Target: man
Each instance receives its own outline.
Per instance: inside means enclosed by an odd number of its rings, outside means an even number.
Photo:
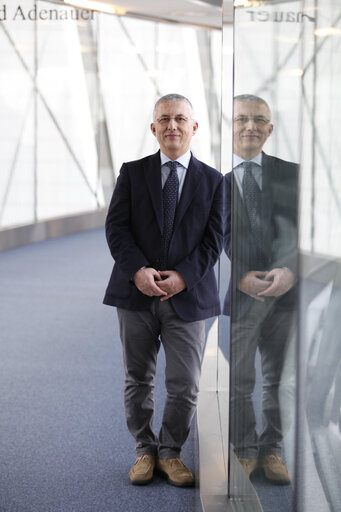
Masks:
[[[234,141],[233,172],[226,175],[227,220],[226,251],[232,263],[230,289],[226,298],[224,313],[231,315],[231,394],[230,427],[231,440],[239,460],[248,476],[258,467],[263,468],[265,476],[275,484],[290,484],[290,474],[281,457],[283,433],[279,403],[279,390],[284,359],[289,339],[292,334],[296,303],[297,215],[297,189],[298,165],[265,154],[261,149],[273,130],[270,108],[263,99],[252,95],[241,95],[234,98]],[[255,381],[255,358],[257,347],[260,351],[263,383],[262,406],[262,432],[258,436],[253,401]],[[233,202],[233,213],[231,226],[231,198]]]
[[[161,149],[155,154],[123,165],[114,191],[106,222],[107,241],[115,263],[103,303],[117,307],[126,374],[124,395],[127,425],[135,440],[137,459],[129,474],[132,484],[146,484],[151,482],[155,468],[174,486],[193,486],[194,477],[180,460],[180,452],[190,430],[190,424],[196,408],[204,334],[204,319],[219,314],[220,310],[214,267],[223,246],[223,180],[220,173],[196,159],[190,152],[190,143],[198,128],[190,101],[181,95],[169,94],[159,99],[155,106],[151,130]],[[166,361],[166,384],[167,396],[159,437],[153,432],[153,387],[157,355],[161,342],[164,346]]]

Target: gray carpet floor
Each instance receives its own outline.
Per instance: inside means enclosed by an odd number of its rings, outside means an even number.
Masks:
[[[198,489],[180,489],[169,486],[166,482],[156,477],[151,485],[143,487],[131,486],[127,475],[135,458],[133,441],[126,428],[123,405],[123,365],[115,310],[101,303],[112,265],[112,261],[104,238],[102,229],[30,245],[0,254],[0,512],[133,512],[188,512],[201,510]],[[160,423],[162,406],[165,395],[163,380],[164,357],[161,350],[156,384],[156,430]],[[196,454],[195,430],[193,428],[183,451],[183,460],[194,471]]]

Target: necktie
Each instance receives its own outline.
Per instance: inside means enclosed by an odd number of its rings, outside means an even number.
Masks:
[[[166,269],[169,247],[172,234],[178,197],[179,182],[177,172],[177,161],[169,161],[166,165],[170,168],[170,172],[164,185],[163,190],[163,236],[162,269]]]
[[[262,243],[261,230],[261,192],[257,183],[252,173],[252,162],[243,162],[244,174],[242,182],[243,196],[244,203],[246,208],[252,232],[258,247],[261,247]]]

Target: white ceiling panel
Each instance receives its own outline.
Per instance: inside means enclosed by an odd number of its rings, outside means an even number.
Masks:
[[[112,7],[128,16],[168,22],[179,23],[217,29],[221,29],[222,21],[222,0],[73,0],[68,0],[67,4],[72,4],[79,7],[81,5],[85,8],[97,4],[99,11],[104,6]],[[232,0],[225,0],[224,7],[225,12],[227,7],[229,12],[223,14],[225,23],[230,18],[232,22],[233,4]],[[65,0],[53,0],[54,3],[62,4]]]

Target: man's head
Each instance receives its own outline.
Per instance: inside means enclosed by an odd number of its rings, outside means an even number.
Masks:
[[[234,97],[234,104],[233,131],[233,139],[234,153],[244,159],[249,160],[253,158],[261,152],[266,141],[273,131],[273,126],[271,123],[271,112],[269,106],[261,97],[245,94]]]
[[[193,109],[189,100],[183,96],[176,94],[169,94],[160,98],[155,104],[153,116],[153,121],[150,127],[152,132],[159,142],[160,148],[165,155],[174,160],[187,152],[190,147],[191,140],[198,128],[198,124],[194,119]]]

